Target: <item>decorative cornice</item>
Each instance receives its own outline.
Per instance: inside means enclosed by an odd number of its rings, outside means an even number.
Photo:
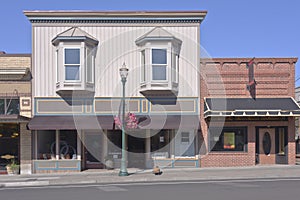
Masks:
[[[201,23],[204,19],[207,13],[206,11],[109,11],[105,12],[97,11],[24,11],[24,13],[32,23],[115,23],[165,23]]]
[[[131,24],[138,23],[148,24],[155,23],[201,23],[202,19],[172,19],[145,19],[97,19],[85,19],[81,18],[75,19],[69,19],[41,18],[29,18],[30,22],[33,23],[72,23],[81,24],[98,23],[102,24],[109,23],[115,24],[122,23],[127,23]]]
[[[231,63],[244,64],[249,62],[252,58],[202,58],[200,62],[203,66],[203,64],[218,63],[223,64],[227,63]],[[254,62],[255,64],[262,63],[272,63],[273,65],[277,63],[287,63],[292,64],[297,62],[298,60],[298,58],[292,58],[294,57],[288,58],[279,58],[281,57],[273,58],[261,58],[257,57],[259,58],[255,58]]]

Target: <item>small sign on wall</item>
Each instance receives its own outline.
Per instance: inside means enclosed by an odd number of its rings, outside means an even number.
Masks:
[[[164,136],[160,136],[160,142],[163,143],[164,141]]]

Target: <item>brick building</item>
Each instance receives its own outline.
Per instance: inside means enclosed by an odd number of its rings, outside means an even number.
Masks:
[[[203,139],[201,162],[201,167],[232,166],[249,166],[257,164],[295,164],[295,117],[299,115],[299,107],[294,99],[295,95],[295,90],[294,79],[296,58],[257,58],[253,59],[243,58],[214,58],[215,59],[201,59],[201,92],[200,90],[201,102],[200,111],[201,128]]]
[[[27,130],[26,126],[30,119],[31,115],[31,54],[7,54],[1,51],[0,56],[0,133],[0,173],[6,173],[5,167],[12,159],[21,164],[21,174],[31,174],[31,132]]]

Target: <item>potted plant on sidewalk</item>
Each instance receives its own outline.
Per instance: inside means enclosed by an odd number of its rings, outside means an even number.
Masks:
[[[18,174],[19,174],[20,167],[19,163],[18,165],[14,159],[12,159],[10,163],[7,165],[6,166],[7,174],[11,175]]]

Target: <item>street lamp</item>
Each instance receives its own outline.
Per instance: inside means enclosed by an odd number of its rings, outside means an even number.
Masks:
[[[126,142],[125,127],[126,123],[125,122],[125,85],[127,78],[129,69],[127,67],[126,69],[125,61],[122,66],[119,70],[119,73],[120,75],[123,88],[122,105],[122,154],[121,165],[120,169],[119,176],[127,176],[129,175],[127,171],[127,165],[126,146]]]

